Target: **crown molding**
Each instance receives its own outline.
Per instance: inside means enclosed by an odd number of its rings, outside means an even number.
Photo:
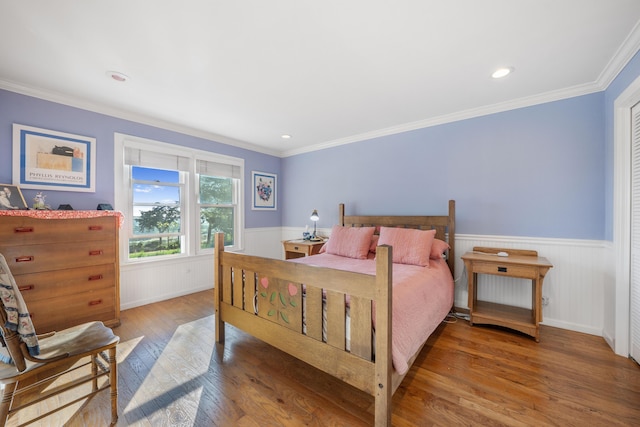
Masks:
[[[89,102],[89,101],[55,92],[27,86],[5,80],[0,79],[0,88],[9,91],[36,98],[102,114],[117,118],[151,126],[224,144],[248,150],[278,157],[281,157],[282,153],[278,151],[268,149],[262,146],[212,133],[181,125],[168,121],[150,117],[142,114],[136,113]]]
[[[282,152],[282,158],[310,152],[366,140],[439,125],[507,111],[575,97],[606,90],[611,83],[640,49],[640,20],[618,49],[595,82],[576,86],[509,101],[467,110],[424,120],[399,125],[334,140],[299,149]]]
[[[282,152],[282,158],[352,143],[401,133],[474,118],[507,111],[541,104],[597,92],[602,90],[599,84],[589,83],[559,90],[480,107],[427,119],[394,126],[331,141],[299,149]]]
[[[466,110],[423,120],[398,125],[333,140],[297,149],[282,151],[269,149],[262,146],[185,126],[140,114],[96,104],[80,99],[54,92],[26,86],[5,80],[0,80],[0,88],[13,92],[114,117],[185,134],[264,154],[283,158],[377,138],[498,113],[584,95],[605,90],[640,49],[640,22],[638,22],[613,56],[595,82],[508,101]]]
[[[599,86],[604,90],[609,86],[622,70],[636,54],[640,49],[640,20],[634,27],[627,37],[620,46],[600,75],[598,79]]]

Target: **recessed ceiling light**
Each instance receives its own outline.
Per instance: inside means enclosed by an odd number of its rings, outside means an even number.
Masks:
[[[292,136],[288,134],[285,134],[281,135],[281,138],[284,139],[290,139],[291,137]]]
[[[514,67],[501,67],[496,70],[491,76],[493,77],[491,78],[497,79],[505,77],[514,71]]]
[[[118,82],[125,82],[129,79],[128,76],[120,72],[116,71],[107,71],[107,76],[114,80]]]

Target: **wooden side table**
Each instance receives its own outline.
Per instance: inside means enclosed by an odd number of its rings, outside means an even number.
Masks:
[[[468,303],[470,311],[470,324],[488,324],[502,326],[522,332],[535,338],[536,342],[539,342],[539,324],[542,320],[542,288],[543,280],[548,270],[554,266],[544,257],[539,257],[537,251],[478,247],[474,247],[472,252],[467,252],[462,256],[468,275]],[[532,308],[528,309],[478,300],[477,295],[478,289],[478,274],[489,274],[517,278],[532,279]],[[497,252],[506,252],[509,256],[498,256]]]
[[[321,248],[325,242],[324,240],[318,241],[314,241],[298,239],[299,240],[288,240],[282,242],[284,247],[285,259],[289,259],[296,258],[318,254]]]

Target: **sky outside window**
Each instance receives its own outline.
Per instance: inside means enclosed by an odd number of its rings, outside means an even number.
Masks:
[[[165,204],[168,203],[179,203],[180,197],[180,190],[179,186],[167,185],[160,185],[160,183],[165,184],[170,184],[172,183],[179,184],[179,172],[175,171],[147,168],[135,166],[132,169],[132,176],[134,180],[145,181],[154,181],[159,183],[158,185],[148,184],[134,184],[134,204],[159,203]],[[138,213],[134,212],[134,216]]]

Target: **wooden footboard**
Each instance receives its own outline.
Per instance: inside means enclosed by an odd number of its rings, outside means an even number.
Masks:
[[[368,393],[375,397],[375,426],[391,426],[391,396],[404,378],[392,369],[391,347],[392,315],[392,247],[384,246],[377,247],[375,276],[265,258],[224,252],[223,234],[216,234],[215,251],[215,285],[216,342],[224,343],[224,322],[229,323],[299,359]],[[339,205],[340,225],[353,227],[366,226],[402,227],[436,231],[435,237],[449,243],[447,261],[453,277],[455,261],[455,201],[449,200],[447,215],[425,216],[383,216],[345,215],[344,204]],[[347,296],[349,296],[350,322],[350,346],[348,351],[345,325]],[[326,337],[323,336],[323,298],[326,303]],[[375,302],[375,340],[372,339],[372,306]],[[422,347],[409,360],[410,367]]]
[[[392,255],[390,246],[380,246],[377,251],[375,276],[234,253],[224,252],[223,233],[217,233],[215,244],[215,286],[216,341],[224,344],[224,324],[229,323],[291,355],[374,396],[375,400],[375,426],[391,426],[391,399],[394,389],[393,372],[391,354]],[[347,294],[350,308],[350,348],[348,351],[345,331]],[[375,301],[376,331],[374,341],[372,337],[372,305]],[[323,338],[323,294],[326,302],[326,338]]]

